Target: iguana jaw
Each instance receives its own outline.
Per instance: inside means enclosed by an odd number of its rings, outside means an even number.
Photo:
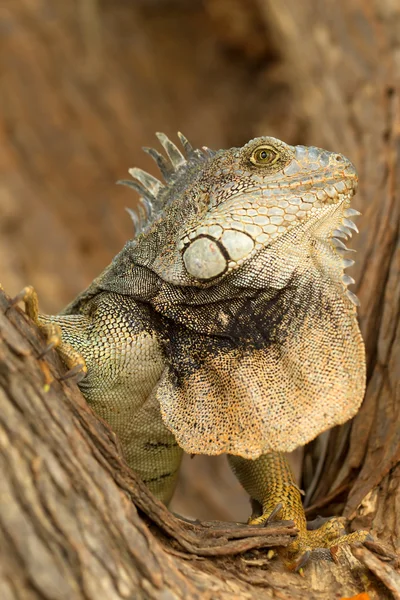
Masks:
[[[209,282],[234,270],[253,257],[261,250],[271,245],[279,238],[295,228],[312,220],[313,226],[308,233],[328,240],[334,237],[346,239],[351,236],[352,230],[357,231],[356,227],[345,214],[354,193],[352,188],[347,194],[336,194],[334,205],[331,200],[329,204],[323,199],[317,199],[314,205],[308,204],[307,212],[299,209],[307,203],[300,204],[301,198],[297,197],[299,205],[286,203],[290,212],[286,213],[284,209],[259,207],[259,211],[252,223],[241,222],[229,216],[212,213],[207,221],[180,240],[178,246],[182,253],[184,264],[188,273],[197,280]],[[235,202],[246,204],[249,195],[238,197]],[[268,216],[262,216],[268,212],[272,213]],[[341,246],[340,240],[336,247]],[[289,221],[284,219],[290,217]]]

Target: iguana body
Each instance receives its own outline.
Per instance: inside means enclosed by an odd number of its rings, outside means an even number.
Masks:
[[[277,503],[282,502],[281,517],[295,519],[302,533],[292,552],[328,544],[322,533],[306,533],[299,492],[280,452],[292,450],[327,429],[352,417],[362,401],[365,383],[364,349],[356,318],[355,297],[345,286],[353,281],[342,271],[353,262],[343,257],[347,249],[339,238],[347,239],[355,228],[349,217],[358,213],[348,207],[358,184],[354,166],[342,156],[312,147],[290,146],[273,138],[258,138],[239,148],[215,152],[193,149],[182,135],[183,153],[162,134],[158,134],[169,160],[150,149],[166,181],[165,185],[139,169],[132,169],[132,187],[139,191],[148,219],[136,218],[137,237],[130,241],[92,285],[58,316],[39,316],[41,327],[60,326],[62,337],[61,352],[69,367],[77,363],[77,352],[84,360],[88,373],[79,386],[93,410],[108,422],[119,438],[127,461],[160,499],[167,503],[173,493],[182,453],[229,454],[233,469],[260,509],[264,521]]]

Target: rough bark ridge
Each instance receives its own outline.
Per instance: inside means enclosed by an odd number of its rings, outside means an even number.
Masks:
[[[97,3],[84,0],[79,15],[69,3],[6,0],[0,45],[2,75],[0,133],[2,139],[0,205],[0,278],[11,295],[28,282],[36,284],[44,309],[56,310],[96,275],[131,233],[121,208],[132,203],[131,195],[119,189],[113,208],[104,190],[127,169],[126,159],[148,168],[137,151],[141,143],[148,145],[153,131],[169,125],[168,134],[179,128],[197,143],[217,147],[241,144],[250,137],[267,133],[295,143],[310,143],[343,152],[357,164],[361,183],[356,206],[363,214],[356,243],[359,251],[354,273],[361,302],[360,319],[368,351],[369,379],[365,402],[353,422],[322,436],[304,450],[303,481],[310,515],[344,513],[355,527],[368,528],[394,552],[400,551],[399,437],[400,301],[399,258],[399,56],[400,7],[390,0],[269,1],[207,0],[203,2]],[[263,546],[287,542],[293,530],[283,525],[256,534],[221,523],[184,524],[155,502],[122,463],[113,434],[91,414],[73,383],[58,383],[62,368],[54,352],[40,361],[36,359],[44,344],[18,309],[7,309],[7,299],[2,295],[0,325],[0,597],[13,598],[318,598],[350,596],[366,589],[371,598],[400,598],[399,576],[391,562],[384,562],[368,548],[355,549],[358,564],[349,552],[341,554],[341,563],[310,564],[303,577],[283,572],[276,560],[270,561]],[[211,468],[202,478],[201,503],[212,505],[221,520],[230,516],[230,490],[218,493],[219,475]],[[182,491],[199,480],[198,461],[187,465]],[[187,514],[196,514],[195,502],[186,505]],[[348,564],[358,565],[351,575]]]

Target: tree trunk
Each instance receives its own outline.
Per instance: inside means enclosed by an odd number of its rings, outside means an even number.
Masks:
[[[0,277],[7,291],[14,295],[25,283],[35,284],[44,310],[55,311],[96,276],[131,234],[122,207],[133,203],[129,191],[117,189],[111,206],[111,183],[134,164],[152,170],[137,150],[142,143],[148,145],[154,130],[181,130],[198,144],[214,147],[240,145],[255,135],[271,134],[291,142],[317,145],[345,153],[356,165],[361,179],[355,205],[363,214],[358,223],[361,232],[351,245],[360,251],[353,271],[361,304],[360,319],[368,356],[368,388],[363,406],[352,422],[323,435],[304,449],[302,480],[309,516],[345,514],[352,528],[367,528],[384,544],[349,551],[340,551],[336,562],[308,564],[304,578],[285,571],[277,560],[270,560],[266,548],[288,543],[294,530],[286,523],[258,531],[214,521],[193,523],[177,519],[149,494],[121,460],[117,441],[108,427],[92,414],[74,383],[58,381],[63,369],[55,352],[37,360],[44,344],[26,318],[1,295],[0,310],[0,598],[62,598],[331,598],[368,592],[371,598],[400,598],[400,585],[394,557],[400,546],[399,494],[400,462],[399,393],[400,348],[399,153],[399,92],[400,8],[394,0],[302,0],[203,0],[170,0],[132,3],[82,0],[79,4],[32,0],[5,0],[2,5],[0,134],[2,140],[0,206]],[[204,505],[219,519],[235,518],[245,510],[242,494],[236,505],[231,496],[235,487],[222,462],[197,459],[186,462],[174,509],[195,516],[208,517]],[[187,491],[197,486],[198,499]]]

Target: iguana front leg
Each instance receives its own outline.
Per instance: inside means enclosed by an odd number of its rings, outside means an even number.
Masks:
[[[266,523],[271,517],[294,522],[299,531],[298,536],[289,547],[280,549],[279,554],[290,568],[298,570],[306,563],[313,551],[323,548],[329,549],[336,546],[365,540],[369,534],[365,530],[347,534],[343,525],[343,519],[334,517],[325,522],[320,528],[308,531],[306,519],[301,499],[301,492],[296,484],[289,464],[284,454],[279,452],[272,452],[263,455],[255,460],[249,460],[236,456],[229,455],[230,465],[241,483],[252,499],[254,508],[252,517],[248,522],[255,525]]]
[[[147,306],[129,297],[110,293],[100,293],[83,303],[80,312],[73,314],[47,315],[39,314],[37,295],[33,287],[27,286],[14,298],[13,303],[24,301],[27,314],[45,335],[48,344],[43,354],[50,348],[55,347],[69,370],[63,379],[72,374],[83,373],[86,377],[77,379],[79,387],[93,411],[106,421],[118,436],[126,462],[141,478],[161,501],[168,503],[173,493],[183,452],[172,433],[164,426],[156,396],[157,385],[165,367],[164,356]]]
[[[62,337],[62,330],[59,324],[51,317],[39,314],[39,304],[37,294],[33,286],[26,286],[10,301],[14,305],[20,302],[24,302],[26,314],[31,318],[46,338],[47,345],[41,356],[45,355],[51,348],[56,348],[60,356],[68,369],[67,373],[61,379],[66,379],[73,376],[77,382],[84,378],[87,372],[86,362],[82,354]],[[77,319],[84,320],[82,316]],[[75,326],[79,327],[78,322]]]

